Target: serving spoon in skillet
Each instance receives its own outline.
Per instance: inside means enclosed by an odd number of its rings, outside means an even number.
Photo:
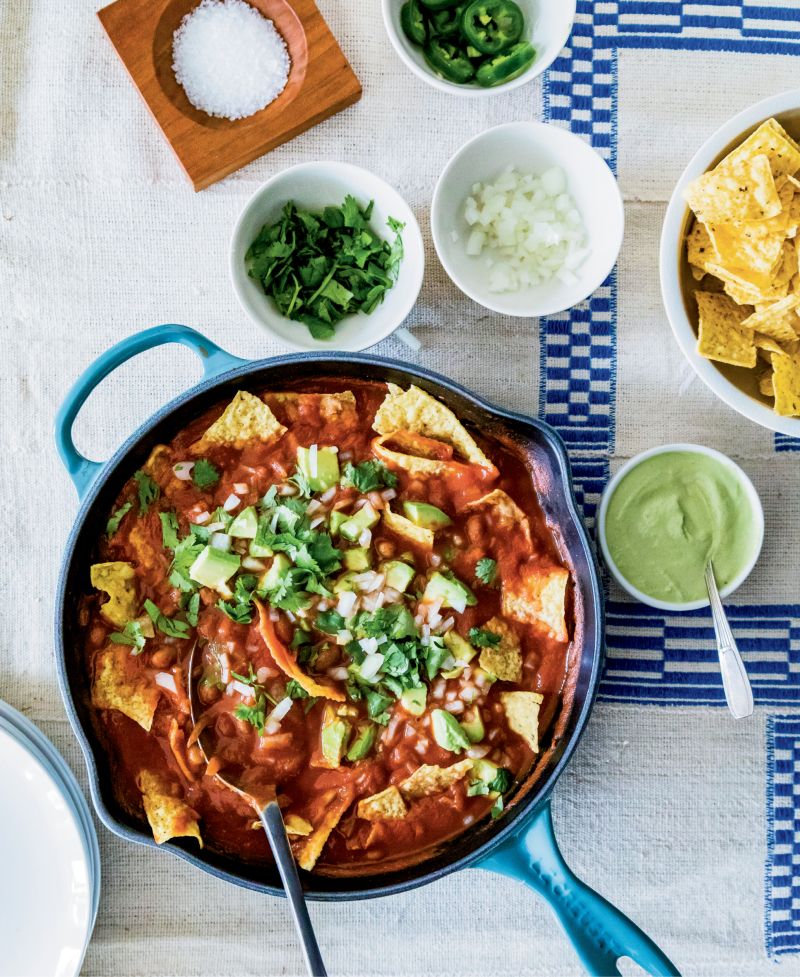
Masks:
[[[245,788],[217,772],[213,773],[217,781],[237,794],[250,804],[257,813],[265,832],[287,896],[293,920],[300,942],[308,972],[311,977],[328,977],[309,915],[295,860],[291,850],[274,786],[260,790],[254,788]],[[199,642],[195,641],[191,651],[188,664],[188,679],[190,710],[193,726],[197,726],[202,713],[197,686],[198,658]],[[196,740],[207,764],[211,759],[204,739],[207,729],[202,729]]]

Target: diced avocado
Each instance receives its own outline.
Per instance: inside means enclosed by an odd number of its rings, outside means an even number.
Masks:
[[[189,571],[190,577],[199,584],[219,591],[228,590],[225,586],[227,580],[234,575],[239,568],[241,561],[239,555],[214,548],[207,544],[193,563]]]
[[[340,510],[334,510],[330,513],[329,526],[329,531],[332,536],[338,535],[341,525],[349,518]]]
[[[446,647],[452,656],[459,662],[467,663],[472,660],[477,653],[473,646],[456,632],[453,629],[445,634],[443,639]],[[442,672],[442,676],[446,679],[458,678],[462,673],[464,668],[463,664],[459,664],[455,667],[445,672]]]
[[[280,583],[288,571],[291,565],[289,558],[285,554],[279,553],[274,556],[272,564],[269,568],[262,576],[259,582],[260,589],[267,591],[274,590]]]
[[[376,726],[372,723],[368,723],[359,727],[356,735],[346,754],[347,760],[354,762],[365,758],[371,751],[375,742],[376,736]]]
[[[345,550],[343,554],[344,564],[348,571],[363,572],[369,570],[371,566],[371,551],[367,548],[352,548],[354,549]]]
[[[297,466],[307,478],[310,488],[314,491],[325,491],[338,483],[340,476],[337,450],[332,447],[322,447],[316,449],[316,472],[312,472],[311,457],[311,449],[303,447],[297,447]]]
[[[494,781],[497,775],[499,768],[497,765],[486,759],[475,759],[472,764],[471,781],[480,780],[488,785]]]
[[[350,724],[336,714],[335,709],[328,705],[324,710],[321,728],[321,751],[326,765],[332,767],[339,767],[344,754],[346,741],[350,731]]]
[[[473,677],[474,678],[482,677],[484,682],[490,685],[497,681],[497,677],[491,673],[482,668],[479,667],[474,670]]]
[[[469,748],[471,744],[467,734],[453,714],[443,709],[435,709],[431,714],[434,739],[440,747],[451,752],[458,753]]]
[[[465,718],[461,720],[461,725],[469,740],[473,743],[478,743],[482,741],[485,735],[485,729],[479,709],[475,708],[472,712],[467,714]]]
[[[401,704],[406,711],[415,716],[421,716],[425,711],[427,696],[427,690],[425,686],[421,686],[415,688],[407,689],[402,692],[400,699]]]
[[[469,588],[450,573],[444,573],[436,571],[430,578],[426,586],[423,596],[423,601],[430,603],[436,600],[441,600],[443,607],[463,611],[464,606],[474,606],[478,600]]]
[[[258,519],[255,507],[248,506],[234,518],[227,530],[228,535],[239,538],[255,539],[258,527]]]
[[[392,560],[382,565],[381,572],[385,574],[385,578],[386,586],[403,593],[408,588],[416,573],[415,568],[404,562],[397,560]]]
[[[250,543],[248,552],[249,556],[260,559],[272,556],[274,551],[270,547],[261,545],[254,538]]]
[[[357,591],[358,587],[354,580],[357,575],[354,571],[349,571],[340,575],[334,582],[333,589],[335,593],[339,593],[347,591]]]
[[[403,506],[404,515],[417,525],[421,527],[435,531],[452,524],[450,517],[439,508],[426,502],[414,501],[404,501]]]
[[[339,529],[340,535],[349,541],[353,542],[357,541],[364,529],[371,529],[379,520],[380,516],[368,502],[352,516],[343,522]]]

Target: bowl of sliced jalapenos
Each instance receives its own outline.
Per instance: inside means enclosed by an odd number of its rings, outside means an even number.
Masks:
[[[437,89],[467,96],[491,95],[525,84],[540,74],[553,62],[569,36],[575,13],[575,0],[565,0],[555,3],[544,0],[382,0],[384,19],[390,39],[398,54],[410,70]]]

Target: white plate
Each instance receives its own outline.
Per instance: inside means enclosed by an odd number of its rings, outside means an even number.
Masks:
[[[86,852],[84,830],[63,784],[35,753],[5,726],[0,731],[0,779],[3,789],[0,811],[0,863],[3,867],[4,884],[0,890],[0,976],[5,977],[73,977],[79,972],[92,924],[93,892],[93,869]]]

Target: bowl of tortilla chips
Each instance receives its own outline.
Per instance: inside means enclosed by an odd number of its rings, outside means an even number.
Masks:
[[[695,155],[680,178],[668,206],[661,237],[660,272],[663,301],[672,329],[684,354],[701,379],[728,405],[765,428],[800,438],[800,128],[800,89],[771,97],[741,112],[712,135]]]

